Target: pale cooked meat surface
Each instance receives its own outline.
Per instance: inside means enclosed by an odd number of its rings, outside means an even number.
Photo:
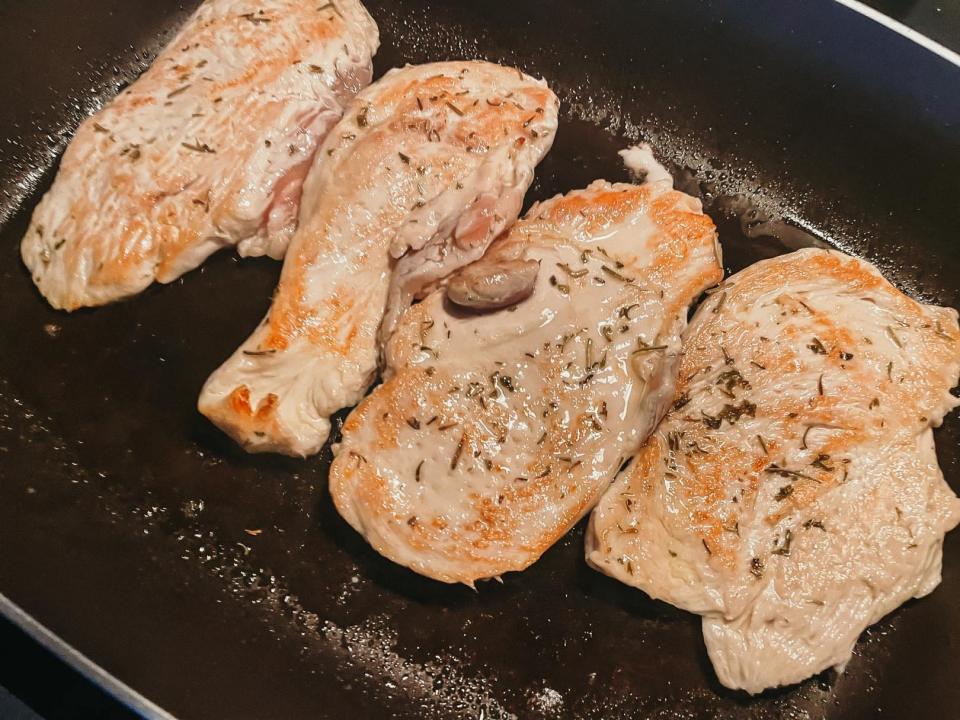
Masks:
[[[290,0],[206,0],[141,78],[81,125],[65,153],[54,184],[37,207],[20,249],[37,287],[54,307],[70,310],[110,302],[139,292],[154,281],[171,282],[223,246],[239,245],[240,254],[282,256],[295,226],[302,182],[318,146],[341,115],[345,104],[372,78],[372,56],[378,45],[378,28],[358,0],[309,3]]]
[[[396,261],[390,252],[400,236],[410,236],[424,252],[447,246],[451,256],[461,247],[484,247],[515,219],[536,165],[552,143],[557,123],[558,100],[546,85],[513,69],[482,62],[450,62],[407,67],[390,72],[359,95],[319,151],[320,162],[306,181],[299,226],[287,254],[279,286],[267,317],[240,349],[213,374],[201,392],[199,409],[251,452],[269,451],[304,456],[317,452],[328,437],[331,413],[358,403],[377,373],[380,348],[377,338]],[[409,283],[398,302],[407,302],[417,287]],[[407,227],[419,225],[430,227],[419,239]]]
[[[348,417],[330,474],[331,495],[341,515],[383,555],[436,580],[467,583],[526,568],[591,508],[629,454],[633,453],[671,402],[680,337],[691,301],[722,276],[712,223],[701,211],[699,202],[670,188],[670,182],[641,186],[600,182],[536,206],[502,238],[495,241],[485,257],[450,280],[447,292],[461,303],[480,308],[520,299],[519,304],[490,312],[456,310],[440,289],[406,312],[388,346],[386,380]]]
[[[939,582],[943,535],[960,520],[960,502],[946,484],[937,463],[931,430],[957,402],[950,393],[960,373],[960,334],[955,310],[920,304],[900,293],[869,264],[833,251],[805,250],[758,263],[730,278],[701,306],[685,334],[677,395],[670,412],[624,474],[612,485],[595,509],[588,532],[587,557],[592,566],[656,597],[703,616],[705,644],[721,683],[755,693],[769,687],[797,682],[829,667],[843,668],[861,631],[908,599],[930,593]]]

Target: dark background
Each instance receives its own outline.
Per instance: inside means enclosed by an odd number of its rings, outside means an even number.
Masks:
[[[0,719],[37,720],[38,716],[48,720],[67,718],[113,719],[132,718],[134,714],[56,658],[7,621],[0,619]],[[881,0],[868,3],[885,13],[952,49],[960,50],[960,3],[950,0],[922,0],[914,1]]]

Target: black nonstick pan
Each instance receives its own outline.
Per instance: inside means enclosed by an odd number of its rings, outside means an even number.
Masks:
[[[267,307],[280,265],[268,260],[239,260],[227,251],[170,286],[156,286],[131,301],[68,315],[51,310],[33,288],[17,249],[30,212],[52,177],[57,157],[80,119],[138,74],[194,5],[130,0],[0,2],[0,221],[0,609],[63,654],[107,688],[146,716],[190,718],[790,718],[955,717],[960,706],[960,532],[947,536],[942,585],[931,597],[909,603],[865,633],[847,670],[752,698],[721,688],[706,657],[697,620],[586,568],[579,526],[528,571],[472,590],[429,581],[381,559],[338,517],[325,490],[329,450],[308,461],[246,455],[195,412],[196,395],[207,374],[243,340]],[[527,202],[585,185],[594,179],[626,180],[616,150],[646,139],[675,172],[683,189],[700,196],[718,225],[729,271],[796,247],[825,242],[876,262],[906,293],[945,305],[960,304],[960,65],[839,3],[822,0],[648,0],[487,0],[483,1],[367,0],[383,34],[377,73],[406,62],[475,57],[510,63],[547,78],[563,102],[557,143],[541,166]],[[939,457],[949,483],[960,491],[960,419],[954,413],[937,433]]]

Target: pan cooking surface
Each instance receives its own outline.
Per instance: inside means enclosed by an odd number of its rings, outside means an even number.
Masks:
[[[325,488],[330,449],[307,461],[245,454],[199,416],[193,407],[202,382],[264,314],[281,265],[222,253],[170,286],[152,288],[130,302],[67,315],[50,310],[34,289],[17,251],[30,211],[52,176],[51,163],[81,118],[139,72],[193,5],[91,0],[80,18],[61,0],[5,7],[0,82],[8,99],[0,114],[7,141],[0,149],[0,250],[0,591],[80,650],[175,715],[186,717],[524,717],[785,717],[949,717],[960,703],[954,648],[960,643],[960,535],[947,536],[943,585],[930,597],[910,603],[865,633],[845,674],[829,674],[752,699],[720,688],[705,657],[698,620],[588,569],[582,559],[582,523],[527,572],[469,590],[428,581],[380,558],[336,514]],[[638,139],[648,140],[677,175],[680,188],[701,196],[718,225],[729,271],[800,246],[825,241],[878,263],[895,283],[918,298],[956,306],[960,299],[957,190],[960,173],[960,70],[832,3],[605,2],[491,0],[475,3],[369,0],[383,37],[377,73],[399,64],[474,56],[509,63],[546,78],[564,102],[557,142],[539,169],[528,203],[596,180],[627,180],[615,151]],[[953,414],[937,434],[941,462],[950,485],[960,489],[960,422]]]

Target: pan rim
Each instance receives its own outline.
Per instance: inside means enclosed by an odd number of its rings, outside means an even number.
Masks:
[[[0,614],[26,634],[35,642],[55,656],[94,685],[101,688],[121,704],[148,720],[177,720],[176,717],[118,678],[42,624],[0,591]]]
[[[838,4],[856,12],[911,41],[955,66],[960,68],[960,54],[900,22],[863,3],[859,0],[833,0]]]

